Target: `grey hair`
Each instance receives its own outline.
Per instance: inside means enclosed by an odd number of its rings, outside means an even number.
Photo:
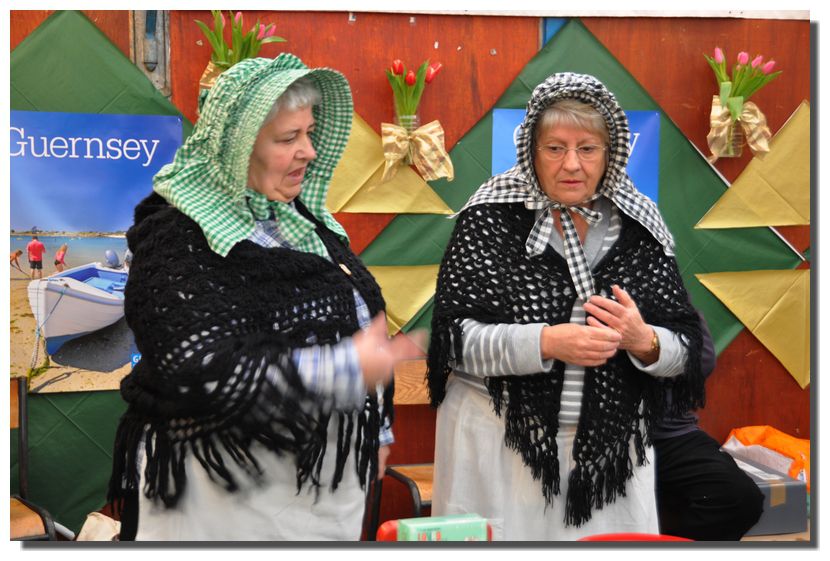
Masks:
[[[566,99],[557,102],[546,108],[537,121],[535,128],[534,140],[538,139],[542,132],[550,128],[563,125],[580,128],[588,131],[601,137],[604,145],[610,143],[610,137],[605,119],[594,107],[589,104],[572,99]]]
[[[322,101],[322,96],[315,82],[309,77],[303,76],[290,84],[286,89],[275,101],[271,109],[262,123],[268,123],[271,119],[275,118],[280,109],[284,108],[290,111],[319,105]]]

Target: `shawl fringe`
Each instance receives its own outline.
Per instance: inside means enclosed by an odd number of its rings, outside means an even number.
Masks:
[[[461,360],[462,354],[462,342],[463,332],[460,319],[434,320],[431,329],[426,375],[431,407],[437,407],[444,400],[446,393],[446,383],[449,375],[452,371],[451,364]]]
[[[542,411],[528,411],[526,406],[530,392],[545,386],[545,396],[558,393],[553,379],[547,375],[542,375],[486,377],[485,384],[491,396],[494,412],[500,417],[504,414],[505,426],[504,442],[506,446],[520,454],[524,464],[530,468],[533,479],[541,483],[543,495],[547,504],[552,504],[554,496],[559,495],[560,489],[559,461],[555,441],[551,442],[551,435],[555,435],[558,430],[559,404]],[[508,397],[507,403],[503,402],[506,393]]]

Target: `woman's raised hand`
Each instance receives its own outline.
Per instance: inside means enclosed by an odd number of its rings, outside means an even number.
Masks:
[[[394,366],[400,361],[423,357],[427,339],[425,330],[418,330],[405,334],[398,334],[390,339],[387,334],[387,325],[385,313],[381,312],[375,316],[369,326],[354,335],[353,339],[366,386],[370,388],[378,384],[387,384],[392,377]]]
[[[621,337],[619,348],[632,352],[636,356],[650,351],[654,334],[653,330],[642,318],[636,304],[629,294],[617,285],[613,285],[612,290],[617,301],[594,295],[585,303],[584,308],[588,315],[587,324],[594,327],[605,326],[609,327],[620,333]]]
[[[603,364],[618,351],[621,335],[608,327],[587,326],[569,323],[543,327],[541,338],[542,358],[547,359],[555,359],[572,364],[587,367],[598,366]]]

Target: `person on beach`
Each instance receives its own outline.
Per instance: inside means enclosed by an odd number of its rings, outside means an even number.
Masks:
[[[20,264],[19,259],[23,252],[22,250],[18,249],[10,254],[10,265],[14,267],[24,274],[27,274],[23,270]]]
[[[32,280],[42,278],[42,271],[43,267],[42,262],[45,247],[43,243],[39,241],[38,236],[34,235],[31,240],[27,245],[27,251]]]
[[[398,361],[423,355],[416,342],[403,335],[388,339],[383,299],[378,284],[348,245],[347,233],[324,206],[329,182],[349,138],[353,111],[352,94],[343,74],[327,68],[310,69],[296,57],[285,52],[274,59],[249,58],[222,72],[204,100],[195,129],[172,161],[153,178],[154,193],[139,204],[126,239],[132,256],[124,313],[142,358],[120,386],[128,406],[116,432],[109,500],[121,515],[123,540],[360,540],[368,483],[382,475],[392,439],[393,367]]]
[[[56,252],[54,262],[55,267],[58,272],[62,272],[65,268],[65,259],[66,253],[68,249],[68,244],[64,243],[60,247],[58,251]]]

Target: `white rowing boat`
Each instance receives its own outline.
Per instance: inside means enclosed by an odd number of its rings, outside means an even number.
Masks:
[[[114,269],[98,263],[89,263],[53,275],[46,278],[31,281],[28,286],[29,302],[41,336],[45,338],[47,353],[53,354],[66,342],[115,323],[124,316],[124,290],[129,273],[123,269]]]

